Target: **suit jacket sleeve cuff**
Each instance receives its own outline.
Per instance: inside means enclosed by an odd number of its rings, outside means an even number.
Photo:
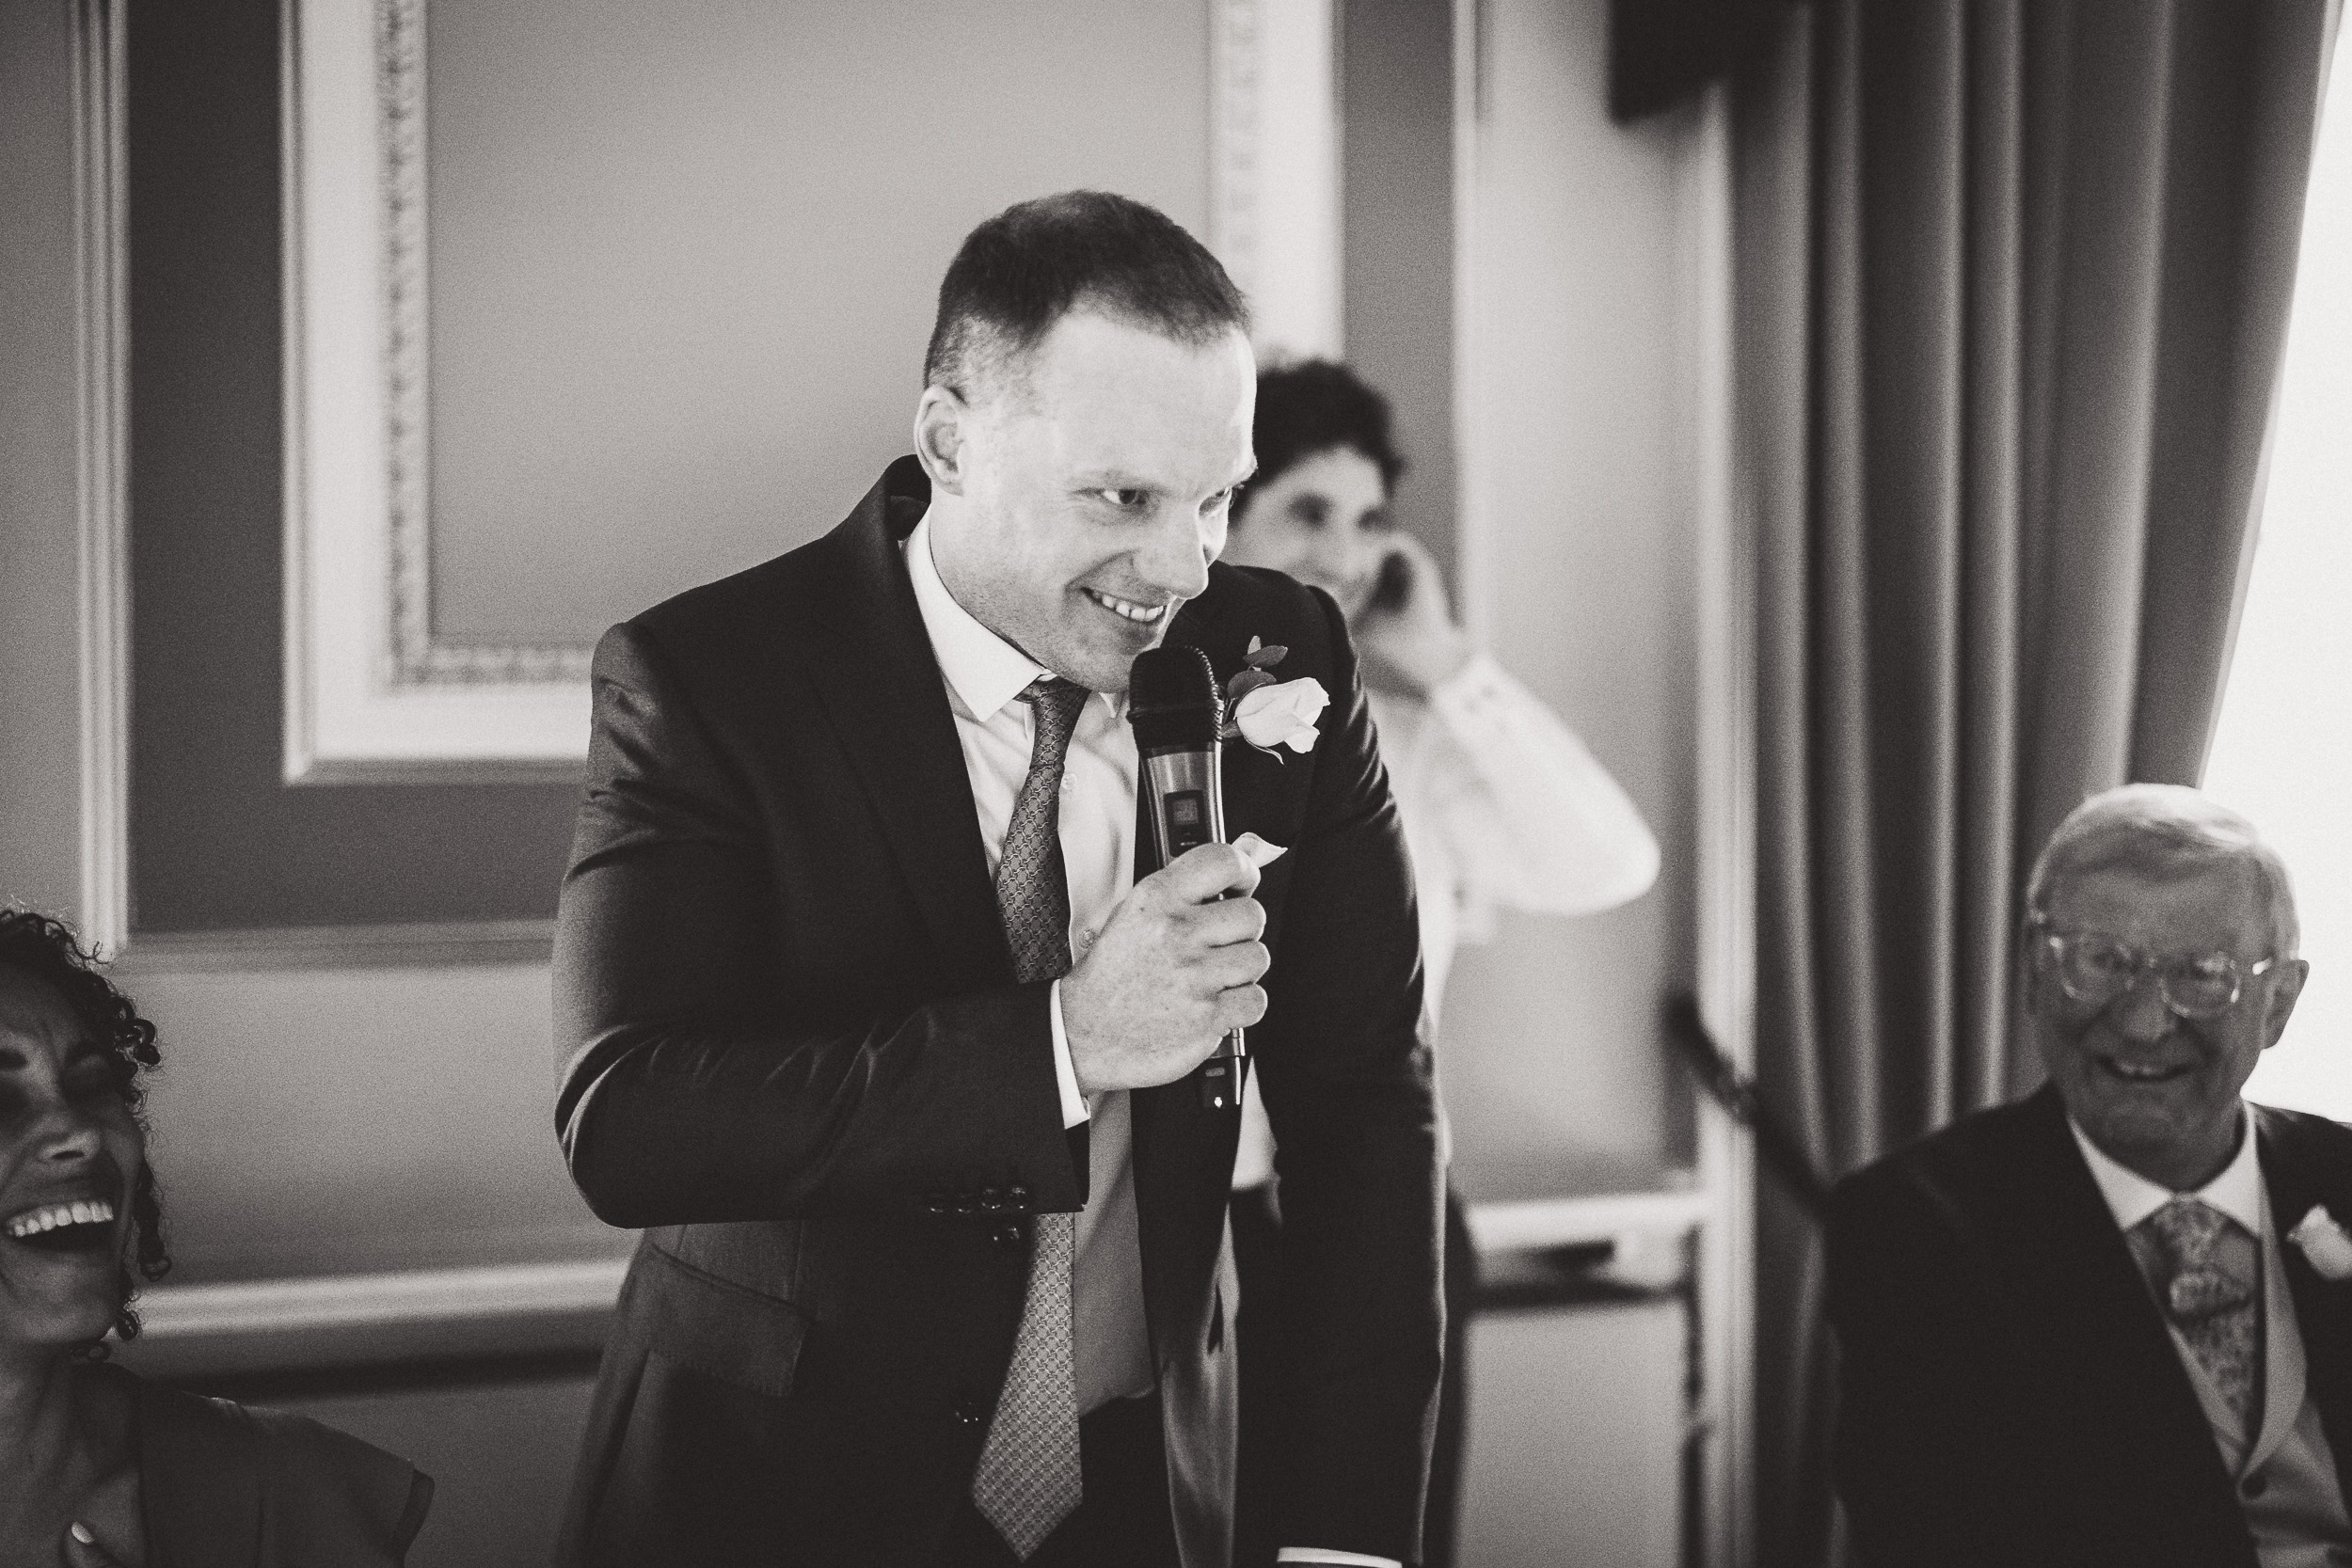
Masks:
[[[1062,1009],[1059,980],[1056,980],[1049,990],[1049,1011],[1053,1053],[1064,1130],[1075,1127],[1089,1121],[1089,1111],[1085,1098],[1078,1086]]]

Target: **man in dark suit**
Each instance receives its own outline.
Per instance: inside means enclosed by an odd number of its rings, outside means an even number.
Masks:
[[[2338,1222],[2352,1219],[2352,1130],[2324,1118],[2245,1103],[2239,1092],[2264,1050],[2280,1038],[2306,975],[2286,869],[2245,819],[2183,786],[2130,785],[2090,799],[2060,826],[2036,864],[2027,892],[2027,1014],[2051,1083],[2025,1101],[1972,1116],[1847,1180],[1836,1192],[1830,1239],[1830,1312],[1842,1354],[1836,1472],[1861,1560],[1877,1568],[2265,1568],[2352,1562],[2352,1247]]]
[[[911,456],[896,462],[840,528],[804,548],[667,602],[610,631],[598,649],[589,782],[558,924],[559,1132],[576,1180],[603,1219],[644,1229],[606,1354],[560,1554],[573,1563],[1223,1564],[1230,1552],[1233,1435],[1231,1259],[1224,1217],[1238,1126],[1233,1097],[1204,1094],[1198,1065],[1242,1024],[1282,1145],[1288,1257],[1279,1315],[1312,1329],[1285,1485],[1286,1560],[1394,1563],[1416,1556],[1441,1330],[1437,1267],[1440,1188],[1409,874],[1343,623],[1330,600],[1275,574],[1217,567],[1231,491],[1248,472],[1253,370],[1241,299],[1214,259],[1164,215],[1119,197],[1078,192],[1016,206],[973,231],[944,281]],[[1283,754],[1227,748],[1224,805],[1237,847],[1205,846],[1139,876],[1136,746],[1122,711],[1131,660],[1161,641],[1200,648],[1226,682],[1261,644],[1287,650],[1273,672],[1332,695],[1321,716],[1300,684]]]

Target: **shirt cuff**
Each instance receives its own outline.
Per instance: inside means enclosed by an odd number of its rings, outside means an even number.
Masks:
[[[1057,1081],[1065,1130],[1083,1124],[1089,1119],[1088,1106],[1078,1085],[1065,1025],[1060,996],[1060,980],[1053,981],[1049,993],[1050,1023]]]
[[[1348,1568],[1403,1568],[1398,1560],[1349,1552],[1307,1548],[1282,1548],[1278,1557],[1277,1563],[1292,1563],[1344,1565]]]

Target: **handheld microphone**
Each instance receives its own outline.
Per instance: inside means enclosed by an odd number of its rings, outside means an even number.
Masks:
[[[1139,784],[1145,799],[1157,870],[1201,843],[1225,842],[1218,730],[1222,708],[1214,671],[1205,654],[1191,646],[1160,646],[1137,655],[1131,666],[1129,714],[1141,762]],[[1213,1110],[1238,1104],[1248,1060],[1243,1030],[1229,1033],[1198,1070],[1203,1103]]]

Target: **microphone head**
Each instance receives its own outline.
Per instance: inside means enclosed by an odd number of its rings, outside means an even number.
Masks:
[[[1214,671],[1206,655],[1195,647],[1167,644],[1142,652],[1132,662],[1129,693],[1129,715],[1140,751],[1206,750],[1215,748],[1222,707]]]

